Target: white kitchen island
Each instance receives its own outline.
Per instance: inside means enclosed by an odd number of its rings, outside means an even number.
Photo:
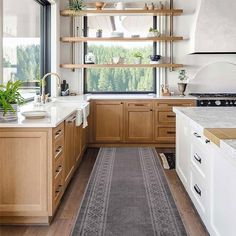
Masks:
[[[211,235],[224,236],[231,236],[236,235],[236,222],[235,218],[236,206],[235,200],[236,196],[235,179],[236,181],[236,137],[232,136],[236,127],[236,108],[231,108],[198,107],[194,108],[173,108],[176,115],[176,171],[198,212],[201,218]],[[231,139],[222,139],[217,136],[221,127],[225,133],[230,131]],[[221,137],[228,138],[227,134]]]

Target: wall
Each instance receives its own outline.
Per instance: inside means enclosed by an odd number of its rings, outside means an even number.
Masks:
[[[174,45],[174,61],[177,63],[183,63],[187,71],[190,80],[187,92],[236,92],[236,80],[235,65],[229,64],[232,63],[236,64],[236,55],[188,55],[190,48],[190,42],[189,38],[194,23],[195,17],[194,13],[197,6],[197,0],[174,0],[174,8],[184,8],[184,14],[174,18],[174,34],[177,35],[184,36],[185,40],[181,42],[176,42]],[[64,79],[67,79],[70,83],[71,90],[82,92],[83,85],[81,75],[78,70],[75,73],[68,70],[61,70],[61,73]],[[171,91],[177,92],[178,71],[171,72],[167,71],[167,82],[170,86]],[[61,45],[61,63],[71,61],[70,56],[70,45]],[[67,18],[61,17],[61,36],[69,35],[69,19]],[[67,0],[61,0],[61,9],[65,8],[68,2]],[[143,1],[134,1],[138,3]],[[202,72],[200,68],[204,68]]]

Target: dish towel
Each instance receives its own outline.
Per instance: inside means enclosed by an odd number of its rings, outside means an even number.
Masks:
[[[86,111],[86,107],[85,106],[82,108],[83,118],[83,128],[86,128],[88,126],[87,117]]]
[[[83,117],[82,110],[80,109],[77,110],[76,121],[76,126],[79,127],[83,122]]]

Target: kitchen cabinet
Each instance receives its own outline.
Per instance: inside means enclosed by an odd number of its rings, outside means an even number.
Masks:
[[[119,101],[110,101],[112,100],[107,101],[107,100],[103,101],[99,100],[101,101],[94,101],[93,107],[94,111],[94,126],[93,124],[94,132],[94,141],[98,143],[100,142],[102,143],[106,143],[119,142],[123,141],[123,102]]]
[[[125,102],[125,141],[130,142],[152,142],[153,140],[153,102],[151,101],[139,102],[141,101],[132,101],[128,102]]]
[[[76,142],[75,144],[76,136],[76,112],[69,117],[69,118],[65,120],[65,164],[65,174],[64,176],[65,186],[67,186],[73,174],[74,168],[75,170],[76,156],[76,147]]]
[[[175,129],[176,125],[175,123],[176,117],[174,112],[172,111],[173,107],[184,106],[186,107],[191,106],[195,106],[195,100],[183,99],[177,99],[179,100],[171,99],[162,99],[160,100],[155,102],[154,106],[155,110],[154,125],[155,133],[154,138],[157,143],[165,144],[170,147],[175,145],[176,130]]]
[[[236,177],[236,164],[235,153],[226,152],[221,150],[222,149],[212,143],[213,147],[213,168],[212,166],[213,173],[212,186],[211,209],[211,235],[223,235],[232,236],[236,235],[236,226],[235,221],[236,203],[235,205],[236,193],[235,183]]]

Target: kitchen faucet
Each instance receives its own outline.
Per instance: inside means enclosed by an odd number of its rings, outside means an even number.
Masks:
[[[56,76],[57,80],[57,84],[58,88],[61,82],[61,76],[60,78],[59,74],[51,72],[46,74],[43,76],[41,83],[42,81],[41,86],[42,93],[41,98],[41,100],[44,104],[46,102],[45,87],[45,81],[47,77],[52,75]]]

